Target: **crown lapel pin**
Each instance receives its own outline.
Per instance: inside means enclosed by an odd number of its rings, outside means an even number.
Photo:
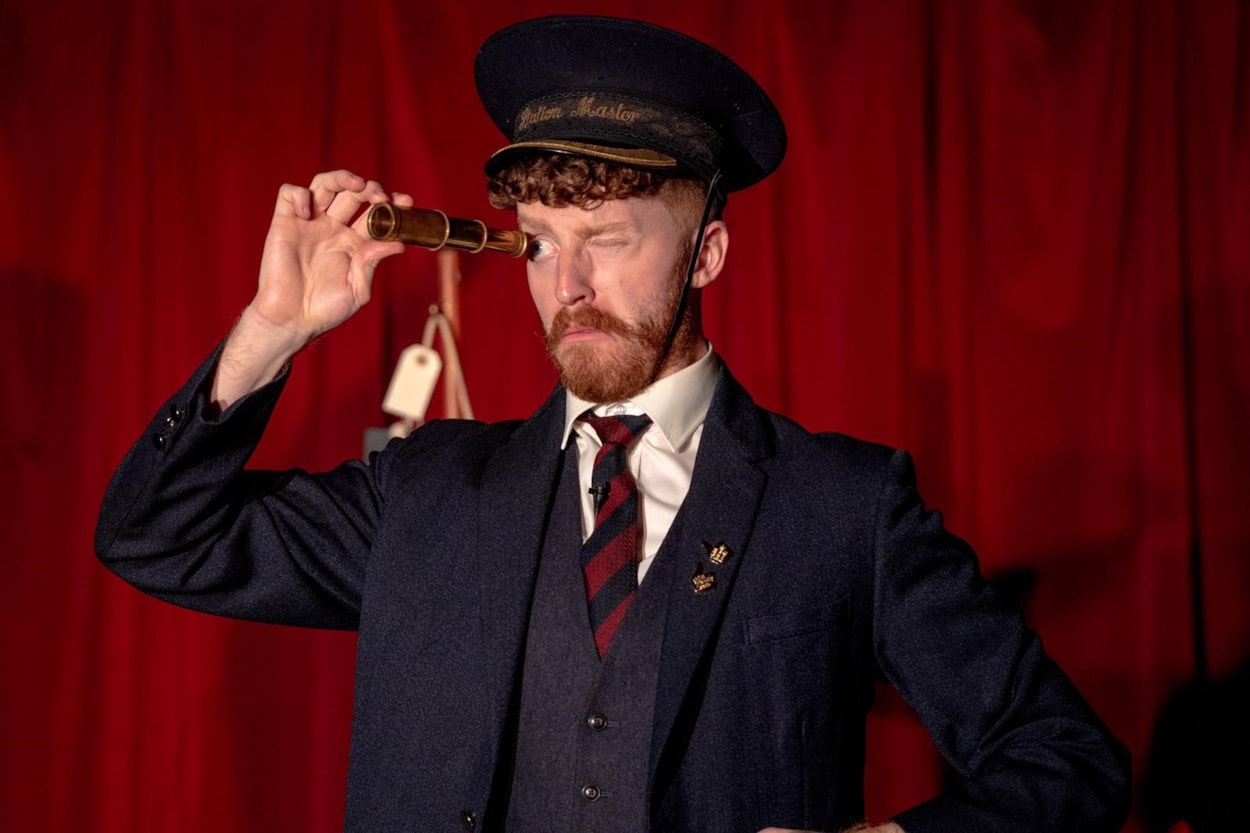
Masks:
[[[692,577],[692,585],[696,594],[704,593],[713,589],[715,585],[715,573],[709,572],[705,573],[701,563],[696,563],[694,573]]]
[[[718,542],[714,544],[704,541],[703,545],[706,551],[707,556],[714,565],[723,565],[732,555],[731,550],[722,542]]]

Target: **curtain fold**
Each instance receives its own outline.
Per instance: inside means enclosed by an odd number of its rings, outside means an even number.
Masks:
[[[1250,6],[1242,0],[863,2],[586,2],[403,0],[185,4],[134,2],[10,4],[0,9],[7,45],[0,57],[0,335],[0,433],[9,488],[0,513],[11,613],[0,634],[5,685],[0,686],[0,815],[6,829],[29,831],[335,831],[341,826],[353,673],[353,638],[192,615],[143,597],[105,573],[90,552],[96,509],[110,473],[153,412],[226,333],[254,290],[260,249],[279,184],[345,166],[454,215],[512,223],[486,203],[481,164],[502,143],[472,90],[472,58],[490,32],[522,18],[569,10],[640,17],[696,35],[735,57],[773,96],[791,132],[788,157],[775,177],[729,201],[730,265],[704,299],[712,342],[759,402],[804,423],[914,450],[925,496],[979,551],[986,574],[1009,580],[1048,648],[1142,764],[1163,703],[1195,670],[1190,562],[1200,546],[1206,666],[1218,681],[1250,657],[1250,525],[1240,490],[1250,451],[1250,147],[1247,94]],[[255,465],[323,468],[361,453],[363,430],[388,423],[379,407],[399,350],[418,339],[435,292],[436,257],[416,250],[380,268],[372,304],[301,357]],[[493,420],[527,415],[554,384],[519,263],[484,255],[462,258],[463,364],[477,416]],[[869,808],[883,816],[924,798],[944,777],[937,757],[903,704],[884,693],[870,731]]]

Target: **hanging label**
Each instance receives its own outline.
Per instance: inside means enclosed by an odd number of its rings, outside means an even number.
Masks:
[[[382,406],[383,411],[391,415],[422,423],[442,367],[442,359],[432,348],[419,344],[408,347],[401,353]]]

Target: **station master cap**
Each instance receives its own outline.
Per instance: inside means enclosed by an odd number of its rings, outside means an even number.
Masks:
[[[571,154],[673,175],[709,180],[719,170],[724,191],[740,190],[764,178],[779,166],[787,145],[784,124],[770,99],[748,74],[723,54],[683,34],[642,22],[595,16],[553,16],[521,22],[497,32],[480,48],[475,67],[477,89],[487,112],[511,143],[493,155],[485,166],[490,176],[519,155],[545,151]]]

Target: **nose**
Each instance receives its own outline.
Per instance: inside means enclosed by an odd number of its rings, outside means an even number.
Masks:
[[[585,258],[576,251],[564,251],[557,260],[555,294],[560,304],[570,306],[583,302],[593,301],[594,294],[590,278],[591,270]]]

